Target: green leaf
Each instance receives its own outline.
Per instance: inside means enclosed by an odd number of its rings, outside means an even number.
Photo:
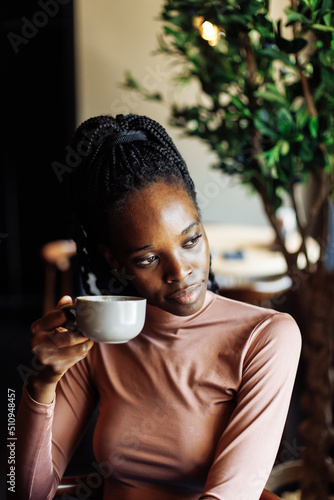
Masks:
[[[240,111],[244,111],[246,107],[244,103],[237,97],[233,95],[230,95],[231,101],[234,106]]]
[[[297,143],[303,141],[304,139],[304,135],[300,133],[294,133],[296,134],[292,134],[290,138],[290,141],[293,142]]]
[[[284,140],[280,141],[279,140],[280,146],[280,151],[281,155],[286,156],[290,151],[290,145],[288,141]]]
[[[125,74],[125,80],[124,87],[126,87],[126,88],[140,91],[141,89],[141,87],[139,83],[135,79],[132,75],[130,71],[126,71]]]
[[[278,131],[285,137],[289,135],[292,131],[294,127],[294,121],[292,116],[290,112],[285,108],[278,109],[276,121]]]
[[[232,14],[230,15],[226,14],[228,15],[220,15],[218,16],[218,20],[219,24],[225,27],[227,26],[229,27],[234,25],[234,27],[239,27],[240,29],[240,26],[246,27],[247,26],[249,21],[244,17],[246,16]]]
[[[307,141],[302,141],[304,142],[300,143],[301,145],[299,153],[300,157],[303,162],[308,162],[312,160],[313,158],[313,151],[311,147],[309,145]]]
[[[327,26],[331,26],[331,19],[333,12],[334,11],[331,11],[329,12],[324,15],[323,14],[323,19],[325,23]]]
[[[312,26],[312,30],[313,29],[325,32],[334,32],[334,27],[330,26],[327,26],[319,24],[313,24]]]
[[[145,98],[148,100],[155,101],[160,101],[160,103],[163,99],[162,95],[160,93],[157,93],[153,94],[145,94]]]
[[[272,149],[267,152],[267,154],[268,166],[272,167],[278,163],[279,162],[279,158],[280,146],[278,142]],[[277,173],[276,176],[277,178]]]
[[[330,71],[325,68],[321,68],[321,75],[323,86],[324,84],[323,92],[329,92],[333,93],[334,91],[334,70]]]
[[[287,14],[287,20],[288,22],[286,26],[288,26],[296,22],[299,22],[306,25],[311,25],[312,23],[312,21],[308,19],[302,14],[294,11],[290,9],[285,9],[285,13]]]
[[[318,117],[311,117],[309,120],[309,128],[311,136],[311,137],[316,138],[317,138],[318,134],[319,122]]]
[[[309,117],[309,114],[307,108],[305,104],[303,104],[296,113],[296,120],[297,128],[302,131],[308,121]]]
[[[309,0],[309,4],[312,10],[315,10],[318,4],[321,0]]]
[[[332,0],[322,0],[321,3],[322,8],[323,12],[325,12],[331,9],[332,7]],[[317,0],[319,1],[321,0]]]
[[[286,105],[287,103],[285,97],[283,96],[278,92],[274,92],[269,90],[264,90],[266,91],[258,91],[254,92],[254,96],[269,102],[274,102],[282,105]]]
[[[163,26],[163,28],[165,32],[165,34],[173,36],[175,39],[179,34],[180,32],[173,29],[169,26]]]
[[[267,136],[272,139],[275,140],[279,139],[279,135],[275,129],[274,128],[270,128],[268,125],[258,118],[255,118],[254,120],[254,124],[257,129],[264,135]]]

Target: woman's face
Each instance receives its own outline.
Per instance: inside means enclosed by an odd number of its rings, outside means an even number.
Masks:
[[[207,238],[192,199],[183,188],[174,184],[158,183],[153,184],[130,196],[126,202],[120,218],[113,222],[113,254],[105,247],[103,252],[109,264],[131,277],[131,283],[142,297],[146,298],[149,303],[175,315],[184,316],[197,312],[204,303],[209,270],[209,252]]]

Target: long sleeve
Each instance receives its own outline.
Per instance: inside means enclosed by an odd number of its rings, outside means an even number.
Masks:
[[[214,461],[210,469],[201,500],[208,497],[223,500],[258,500],[269,475],[277,453],[288,410],[300,354],[301,338],[297,325],[289,315],[277,314],[263,320],[253,331],[243,359],[242,370],[242,382],[237,394],[237,405],[218,443]]]
[[[24,385],[16,421],[17,439],[16,462],[16,493],[14,496],[17,500],[33,498],[36,483],[38,483],[38,488],[45,499],[53,498],[46,493],[54,490],[57,485],[57,478],[54,473],[52,461],[52,428],[55,404],[55,400],[50,404],[40,404],[33,400],[29,395],[25,385]]]
[[[96,392],[89,380],[89,370],[85,359],[69,370],[58,384],[55,400],[50,404],[41,404],[33,400],[29,395],[26,387],[24,387],[17,415],[17,455],[16,466],[17,488],[14,498],[18,500],[48,500],[53,499],[54,493],[68,463],[86,428],[96,403]]]

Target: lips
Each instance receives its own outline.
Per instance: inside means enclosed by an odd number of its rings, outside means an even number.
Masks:
[[[182,304],[191,304],[196,301],[200,293],[201,287],[202,287],[202,283],[196,283],[174,293],[168,296],[167,297],[168,300],[172,300],[178,302]]]

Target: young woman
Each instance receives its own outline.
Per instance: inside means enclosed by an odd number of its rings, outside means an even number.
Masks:
[[[144,116],[116,116],[100,116],[84,122],[76,131],[73,147],[83,161],[69,176],[73,186],[73,202],[78,230],[76,238],[83,282],[87,293],[138,295],[146,298],[148,303],[146,323],[141,333],[126,344],[95,344],[73,328],[67,329],[68,313],[59,308],[34,323],[31,329],[32,351],[40,366],[35,375],[29,378],[23,393],[18,416],[17,477],[18,499],[50,500],[97,403],[100,409],[93,440],[95,457],[104,478],[104,500],[198,500],[209,499],[232,500],[258,500],[274,463],[286,417],[300,352],[300,334],[294,320],[288,315],[226,299],[211,291],[217,289],[210,267],[209,247],[196,202],[195,189],[185,164],[170,138],[159,124]],[[58,306],[70,302],[70,297],[63,297]]]

